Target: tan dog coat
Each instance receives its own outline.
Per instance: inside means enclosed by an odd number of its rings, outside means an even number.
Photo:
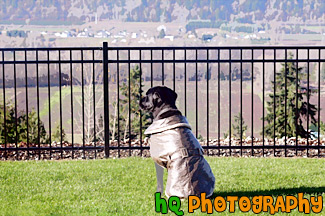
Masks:
[[[208,163],[204,158],[202,148],[192,132],[187,120],[186,117],[179,115],[175,115],[166,118],[157,120],[152,123],[144,133],[152,136],[149,138],[151,156],[156,163],[162,167],[166,168],[168,171],[167,183],[165,192],[167,196],[177,196],[181,198],[186,198],[190,195],[195,195],[199,196],[202,193],[206,193],[206,196],[211,196],[214,190],[215,178]]]

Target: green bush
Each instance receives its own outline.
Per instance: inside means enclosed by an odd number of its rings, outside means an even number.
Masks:
[[[48,138],[43,122],[40,120],[38,125],[38,117],[36,112],[33,108],[32,111],[27,114],[26,113],[18,112],[17,125],[17,143],[22,142],[27,142],[27,133],[29,139],[29,143],[38,143],[38,134],[40,138],[40,143],[48,143]],[[3,102],[1,102],[0,109],[0,126],[1,124],[0,133],[0,142],[3,143],[7,142],[8,143],[16,143],[16,117],[15,110],[14,106],[10,104],[6,104],[5,109],[4,108]],[[28,133],[27,131],[27,121],[28,123]],[[4,110],[6,112],[4,115]]]

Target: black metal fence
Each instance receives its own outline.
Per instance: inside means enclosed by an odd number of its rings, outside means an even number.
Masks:
[[[0,159],[42,159],[115,157],[136,155],[149,156],[147,138],[142,134],[150,122],[147,113],[142,113],[138,106],[138,99],[151,87],[157,85],[167,85],[178,93],[177,106],[188,119],[196,136],[208,155],[227,156],[294,156],[325,157],[324,123],[325,71],[325,46],[295,47],[274,46],[246,47],[110,47],[104,42],[102,47],[68,48],[0,48],[0,87],[3,91],[0,95]]]

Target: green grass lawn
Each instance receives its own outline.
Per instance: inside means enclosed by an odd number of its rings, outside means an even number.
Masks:
[[[155,203],[154,196],[156,185],[154,164],[150,158],[124,158],[122,159],[88,160],[78,161],[22,161],[14,162],[10,161],[0,162],[0,215],[161,215],[155,212]],[[207,157],[216,178],[215,196],[219,195],[224,196],[247,196],[252,197],[256,195],[295,195],[299,192],[304,192],[304,198],[319,194],[325,195],[325,159],[290,158],[217,158]],[[183,201],[181,208],[187,215],[208,215],[197,210],[192,214],[187,213],[188,202]],[[241,213],[237,205],[234,215],[254,215],[254,212]],[[230,215],[228,207],[224,213],[213,212],[219,215]],[[325,215],[325,206],[323,203],[323,210],[319,215]],[[299,214],[296,208],[291,215]],[[169,212],[169,216],[176,214]],[[269,215],[267,212],[260,215]]]

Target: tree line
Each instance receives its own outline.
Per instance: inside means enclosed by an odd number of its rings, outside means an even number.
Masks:
[[[268,21],[275,18],[272,16],[266,16],[266,14],[273,14],[273,10],[280,11],[276,18],[280,21],[287,21],[295,19],[301,20],[304,22],[308,20],[321,19],[325,6],[321,0],[312,0],[282,1],[284,2],[274,1],[248,0],[240,2],[233,0],[189,0],[185,1],[179,0],[171,0],[164,2],[156,0],[141,0],[140,4],[130,9],[128,0],[86,1],[75,1],[72,5],[70,1],[56,0],[29,1],[17,0],[4,0],[0,2],[0,20],[7,21],[24,21],[29,18],[31,21],[55,21],[77,23],[81,21],[85,22],[90,17],[90,21],[94,21],[95,17],[94,15],[100,7],[105,9],[99,15],[99,19],[119,19],[123,21],[148,22],[172,22],[178,17],[175,15],[176,3],[180,8],[184,8],[190,11],[195,11],[195,13],[189,13],[185,19],[189,21],[194,20],[210,20],[211,22],[222,21],[232,21],[233,17],[237,21],[243,23],[254,23],[257,21]],[[84,10],[89,12],[80,16],[76,16],[69,12],[80,8],[84,8]],[[43,13],[47,8],[51,8],[51,12]],[[118,12],[114,9],[119,8]]]

